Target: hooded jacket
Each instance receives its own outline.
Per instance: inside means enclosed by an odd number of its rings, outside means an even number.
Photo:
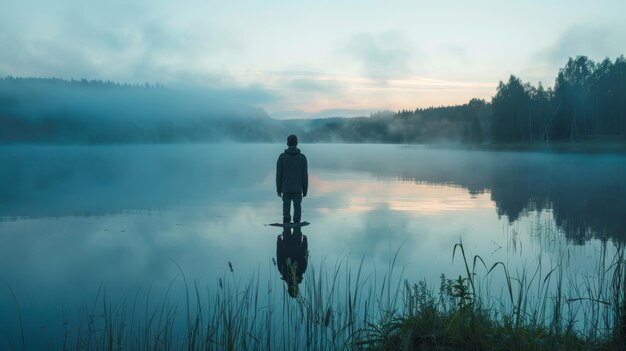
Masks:
[[[294,146],[287,149],[280,155],[277,161],[276,176],[276,185],[278,193],[300,193],[306,196],[308,189],[308,169],[307,160],[304,154],[301,153],[299,149]]]

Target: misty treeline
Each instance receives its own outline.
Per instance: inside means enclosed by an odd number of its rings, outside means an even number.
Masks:
[[[488,131],[491,113],[489,105],[482,100],[475,99],[462,106],[439,107],[396,112],[382,111],[368,117],[346,118],[329,118],[309,120],[274,120],[261,109],[226,101],[210,92],[193,90],[182,91],[157,85],[121,85],[116,83],[97,81],[7,77],[0,80],[0,143],[155,143],[221,141],[227,140],[252,142],[269,141],[284,141],[286,134],[295,133],[308,142],[426,143],[447,140],[471,142],[481,142]]]
[[[613,62],[607,58],[598,64],[582,55],[570,60],[560,69],[553,88],[546,88],[540,83],[535,87],[512,75],[507,82],[499,82],[496,94],[490,103],[474,98],[467,105],[426,108],[413,111],[383,112],[375,113],[369,117],[335,120],[312,131],[309,138],[315,141],[378,142],[401,143],[425,143],[443,141],[470,143],[492,142],[501,143],[567,141],[621,139],[626,138],[626,61],[622,55]]]
[[[385,111],[374,113],[369,117],[363,117],[339,119],[332,119],[306,133],[307,139],[317,142],[392,143],[427,143],[448,142],[481,143],[489,132],[491,113],[491,108],[484,100],[473,99],[468,103],[463,105],[443,107],[433,107],[411,111],[403,110],[397,112]]]
[[[216,141],[229,139],[255,141],[266,141],[276,137],[276,124],[262,109],[227,101],[218,94],[208,91],[170,89],[159,85],[123,85],[112,82],[37,78],[18,78],[8,77],[0,80],[0,143],[159,143]]]
[[[553,88],[546,88],[540,83],[535,87],[514,76],[499,84],[495,95],[490,102],[474,98],[464,105],[423,108],[397,111],[380,111],[367,117],[302,120],[274,120],[261,109],[238,103],[235,95],[229,100],[215,91],[172,89],[158,85],[128,85],[99,81],[7,77],[0,80],[0,143],[157,143],[223,141],[266,142],[283,141],[286,135],[296,133],[306,142],[397,143],[426,143],[451,142],[472,144],[489,142],[502,143],[536,142],[623,139],[626,135],[626,89],[625,85],[626,61],[622,55],[613,61],[608,58],[598,63],[583,56],[570,59],[559,71]]]
[[[491,102],[493,113],[492,134],[495,142],[524,142],[560,140],[612,139],[616,138],[623,139],[626,135],[626,59],[622,55],[613,62],[607,58],[598,64],[584,56],[579,56],[574,59],[570,58],[565,66],[560,69],[553,88],[545,89],[540,82],[536,88],[512,75],[506,83],[500,82],[496,93]]]

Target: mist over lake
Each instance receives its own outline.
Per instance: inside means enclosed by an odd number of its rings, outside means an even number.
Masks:
[[[172,283],[169,299],[175,302],[183,301],[182,277],[203,287],[216,287],[226,274],[236,281],[246,281],[252,277],[274,284],[268,288],[282,295],[284,288],[274,265],[278,228],[263,225],[281,220],[281,203],[275,192],[275,163],[283,144],[175,144],[171,145],[64,146],[4,145],[0,153],[0,276],[17,295],[26,330],[43,342],[61,333],[63,321],[76,319],[82,306],[91,302],[102,287],[113,304],[151,293],[157,297]],[[454,277],[465,272],[459,261],[452,262],[452,247],[461,239],[467,252],[493,262],[501,261],[517,267],[542,257],[547,267],[567,252],[567,269],[574,277],[594,271],[602,251],[624,241],[626,222],[626,156],[611,154],[568,154],[529,152],[495,152],[394,145],[301,144],[301,148],[309,160],[309,195],[303,200],[303,219],[313,223],[301,231],[308,237],[309,267],[341,265],[342,269],[361,270],[371,281],[382,280],[382,273],[389,271],[396,252],[395,275],[414,282],[423,279],[436,285],[441,273]],[[11,335],[19,335],[16,310],[6,289],[2,294],[0,329]]]

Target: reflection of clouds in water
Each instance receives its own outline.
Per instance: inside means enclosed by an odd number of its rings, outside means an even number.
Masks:
[[[396,211],[406,211],[423,214],[434,214],[455,211],[463,211],[475,209],[495,209],[494,203],[492,202],[488,193],[472,196],[464,189],[439,186],[431,186],[418,184],[412,185],[417,193],[415,198],[405,197],[397,197],[399,200],[390,200],[389,205],[390,209]]]
[[[407,211],[416,214],[433,214],[445,212],[487,208],[496,209],[488,193],[470,195],[466,189],[458,187],[453,187],[404,182],[398,182],[391,180],[342,180],[315,178],[313,184],[321,196],[333,194],[341,194],[343,201],[337,208],[323,207],[315,208],[319,213],[327,213],[334,211],[353,213],[360,212],[369,212],[380,206],[386,206],[393,211]]]
[[[363,272],[369,275],[374,273],[379,280],[388,272],[397,249],[399,250],[395,268],[396,274],[404,270],[404,277],[412,283],[424,278],[431,284],[437,284],[439,275],[443,273],[452,278],[464,272],[458,260],[453,265],[452,258],[452,248],[462,237],[469,252],[487,257],[493,248],[489,241],[500,236],[503,222],[495,220],[493,210],[487,208],[478,210],[449,212],[444,215],[417,215],[404,211],[394,211],[385,206],[380,206],[370,211],[355,213],[332,212],[313,219],[313,228],[324,229],[310,236],[311,242],[312,262],[318,262],[325,257],[329,257],[331,262],[334,257],[349,257],[348,264],[353,270],[360,265],[363,258]],[[467,222],[486,220],[478,227],[470,227]]]
[[[311,247],[319,246],[324,253],[338,256],[350,254],[353,266],[360,264],[361,257],[365,257],[364,266],[366,270],[378,269],[384,272],[396,250],[401,247],[398,262],[412,282],[425,277],[430,282],[436,281],[441,273],[445,273],[450,277],[462,272],[462,267],[452,263],[452,248],[462,237],[469,255],[479,254],[492,262],[499,260],[506,261],[506,251],[501,251],[495,256],[491,253],[498,248],[497,242],[503,245],[502,230],[507,224],[506,219],[498,220],[489,193],[471,195],[465,188],[409,182],[399,182],[392,178],[372,178],[356,172],[343,171],[338,174],[324,174],[317,178],[319,196],[328,201],[316,207],[314,226],[324,228],[326,235],[319,235]],[[534,251],[527,251],[531,256]]]

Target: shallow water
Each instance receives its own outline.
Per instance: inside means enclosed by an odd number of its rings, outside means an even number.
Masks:
[[[102,285],[113,304],[133,299],[140,292],[162,296],[172,281],[176,283],[168,298],[175,302],[182,297],[181,270],[187,280],[210,291],[223,276],[245,282],[253,276],[262,282],[272,280],[271,289],[283,289],[272,260],[276,255],[276,237],[281,230],[263,225],[281,220],[281,201],[275,194],[274,171],[276,159],[284,146],[268,144],[210,144],[194,145],[76,146],[3,146],[0,155],[0,277],[5,283],[0,289],[0,332],[16,341],[19,337],[17,306],[21,312],[27,335],[40,340],[56,340],[65,321],[75,318],[81,308],[93,301]],[[413,282],[423,279],[437,286],[440,273],[452,278],[465,272],[460,260],[451,261],[454,244],[462,240],[469,257],[480,255],[489,265],[501,261],[513,267],[533,266],[540,259],[547,268],[565,257],[572,276],[584,276],[597,269],[601,251],[626,238],[626,156],[617,155],[590,155],[449,150],[415,146],[377,145],[302,145],[309,162],[310,190],[303,202],[303,219],[313,223],[302,231],[308,238],[310,255],[309,268],[327,266],[356,271],[362,262],[364,275],[379,281],[393,263],[396,275]],[[494,277],[493,289],[499,291],[499,279]]]

